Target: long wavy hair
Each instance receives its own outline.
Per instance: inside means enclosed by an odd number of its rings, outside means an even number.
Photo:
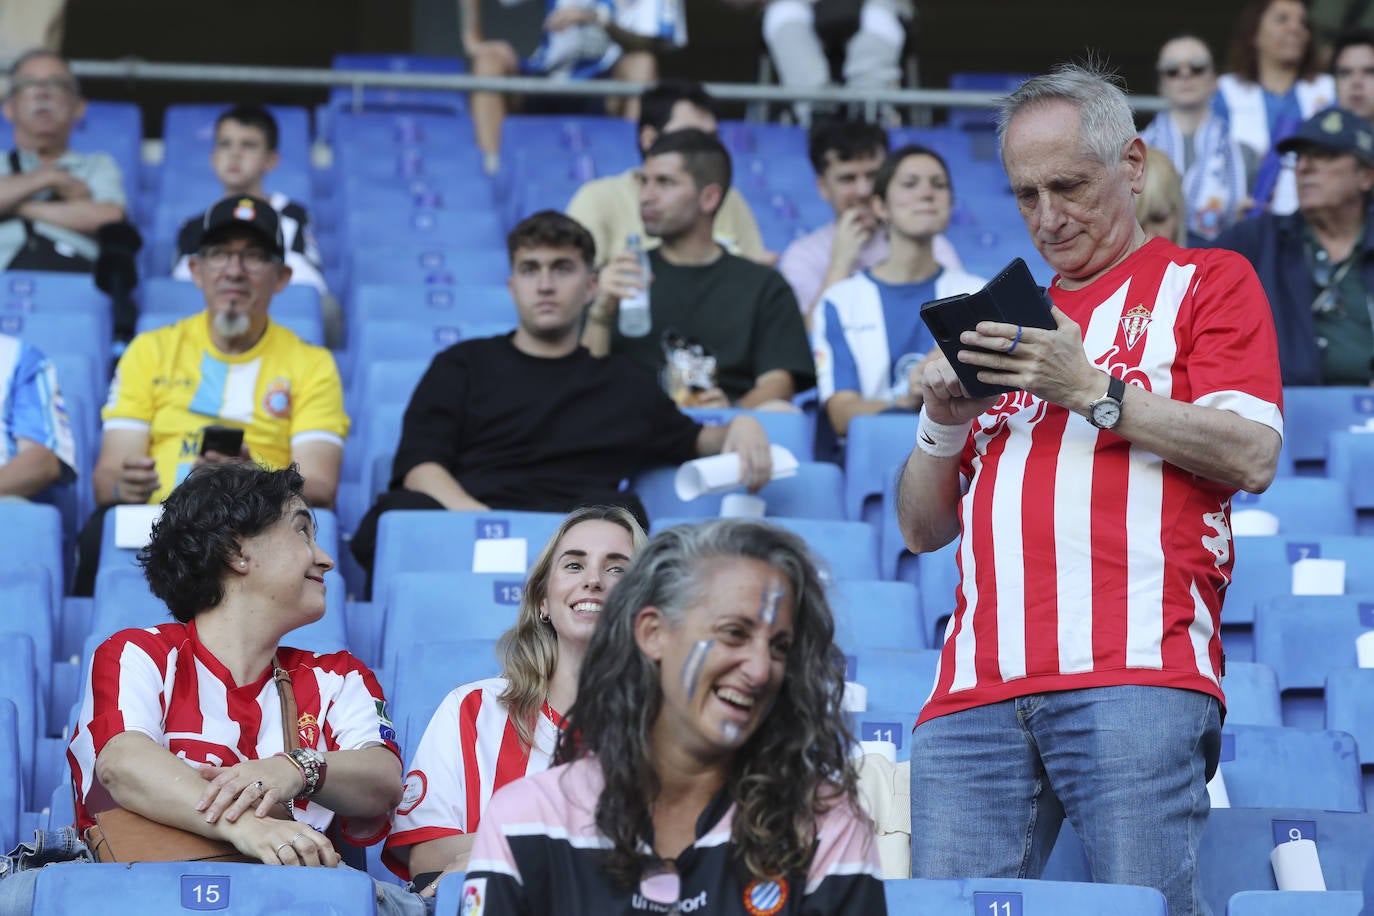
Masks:
[[[589,521],[606,521],[621,526],[630,535],[635,552],[644,546],[648,537],[631,512],[619,506],[598,505],[579,508],[569,514],[539,553],[530,569],[522,594],[516,623],[500,637],[497,647],[507,685],[499,699],[507,708],[523,745],[528,748],[532,745],[535,724],[558,661],[558,636],[551,623],[540,618],[540,605],[546,597],[556,549],[559,542],[576,525]]]
[[[577,699],[568,714],[555,757],[558,764],[594,754],[604,773],[604,787],[596,808],[596,826],[614,844],[605,868],[616,885],[632,888],[642,875],[640,847],[653,844],[652,809],[661,786],[651,758],[651,733],[662,706],[660,666],[642,652],[635,637],[635,620],[642,608],[657,606],[673,629],[682,625],[685,612],[702,596],[717,561],[748,557],[770,564],[789,580],[795,599],[794,633],[778,698],[753,735],[733,755],[725,787],[736,806],[731,839],[743,864],[755,877],[772,878],[806,869],[813,854],[817,816],[844,798],[857,805],[856,775],[848,753],[853,741],[840,710],[845,678],[833,643],[834,621],[815,563],[803,541],[794,534],[757,520],[719,519],[696,525],[677,526],[657,534],[637,556],[607,601],[580,673]]]
[[[1227,69],[1247,82],[1254,83],[1259,80],[1259,52],[1255,45],[1263,16],[1277,0],[1250,0],[1238,15],[1228,48],[1227,59]],[[1310,80],[1317,72],[1317,48],[1311,22],[1308,21],[1309,40],[1303,56],[1298,65],[1298,80]],[[1310,11],[1310,3],[1305,0],[1299,0],[1302,6]]]

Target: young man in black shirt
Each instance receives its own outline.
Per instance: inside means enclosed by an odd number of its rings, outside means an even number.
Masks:
[[[518,313],[518,329],[506,335],[463,341],[438,354],[417,386],[405,414],[390,488],[369,511],[350,544],[356,558],[369,572],[374,555],[378,515],[392,509],[523,510],[563,512],[587,503],[626,504],[642,518],[644,513],[636,496],[618,491],[620,481],[646,468],[729,451],[741,454],[741,479],[754,491],[770,480],[772,470],[766,433],[754,417],[736,416],[728,426],[701,426],[682,415],[650,374],[625,357],[595,358],[579,342],[584,310],[597,291],[593,241],[587,230],[566,215],[545,210],[522,221],[507,238],[512,271],[508,285]]]

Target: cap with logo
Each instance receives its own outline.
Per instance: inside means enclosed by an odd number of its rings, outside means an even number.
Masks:
[[[1374,127],[1367,121],[1350,111],[1342,108],[1334,107],[1317,113],[1301,124],[1295,133],[1276,144],[1276,148],[1280,153],[1297,152],[1313,147],[1324,149],[1334,153],[1351,153],[1368,165],[1374,166]]]
[[[226,232],[235,228],[246,230],[258,236],[277,257],[284,257],[285,247],[282,229],[277,212],[267,201],[257,197],[240,195],[223,198],[205,211],[202,221],[202,244],[215,241]]]

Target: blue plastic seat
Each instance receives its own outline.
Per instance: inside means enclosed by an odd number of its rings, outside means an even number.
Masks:
[[[136,211],[143,135],[141,108],[137,103],[87,100],[85,115],[74,124],[68,143],[71,150],[84,153],[100,152],[110,155],[119,167],[131,214]],[[7,150],[14,148],[13,125],[7,119],[0,122],[0,148]]]
[[[350,255],[351,281],[354,287],[367,283],[417,283],[450,286],[456,285],[504,283],[511,273],[504,248],[498,249],[494,246],[478,249],[458,247],[446,241],[442,244],[406,244],[392,243],[361,249],[354,255]]]
[[[1279,535],[1297,537],[1356,534],[1356,514],[1347,483],[1341,480],[1310,477],[1278,477],[1262,495],[1240,491],[1232,499],[1232,515],[1249,510],[1257,510],[1269,513],[1277,518]]]
[[[768,436],[770,443],[784,446],[800,461],[814,461],[814,443],[815,425],[814,418],[802,413],[709,408],[686,408],[683,412],[700,424],[707,426],[726,425],[738,415],[745,414],[752,416],[760,422]]]
[[[17,842],[20,817],[23,806],[23,785],[17,710],[14,702],[6,698],[0,698],[0,842],[11,850]]]
[[[343,868],[292,868],[242,863],[149,862],[129,864],[67,863],[44,868],[37,881],[33,911],[36,916],[55,916],[88,910],[96,900],[102,913],[112,916],[143,916],[150,913],[217,910],[244,916],[273,916],[284,913],[327,913],[333,916],[375,916],[377,909],[372,879],[364,872]]]
[[[560,513],[505,511],[494,510],[478,512],[398,510],[384,513],[379,520],[373,583],[373,595],[386,602],[391,576],[406,571],[432,571],[471,570],[475,543],[480,539],[525,538],[527,561],[531,561],[560,526],[565,516]]]
[[[335,87],[330,90],[328,107],[342,111],[430,111],[457,114],[466,110],[465,94],[454,90],[424,89],[408,89],[371,86],[365,88]],[[462,58],[390,53],[343,53],[333,56],[332,68],[338,70],[377,71],[393,73],[438,74],[460,74],[466,72],[466,64]]]
[[[883,882],[889,912],[893,914],[919,914],[923,916],[1002,916],[1006,914],[1041,914],[1110,913],[1114,916],[1168,916],[1165,898],[1155,889],[1136,886],[1080,883],[1022,879],[888,879]]]
[[[337,111],[332,113],[330,120],[331,142],[336,151],[362,147],[369,150],[402,147],[415,147],[441,149],[475,142],[472,124],[468,119],[445,114],[395,111]]]
[[[1326,461],[1329,433],[1348,430],[1351,426],[1364,426],[1374,418],[1374,391],[1367,387],[1286,386],[1283,393],[1285,446],[1298,462]]]
[[[1360,891],[1329,891],[1322,893],[1295,891],[1245,891],[1232,896],[1227,905],[1226,916],[1360,916],[1363,907],[1364,897]]]
[[[1356,664],[1355,640],[1361,633],[1374,628],[1374,594],[1335,596],[1287,596],[1272,599],[1258,609],[1255,624],[1255,659],[1271,666],[1279,678],[1284,724],[1308,728],[1321,728],[1324,717],[1323,690],[1328,670]]]
[[[493,639],[448,639],[437,641],[432,639],[415,645],[406,655],[404,661],[395,672],[385,672],[393,685],[390,697],[390,706],[407,761],[411,758],[430,719],[447,694],[462,684],[499,675],[502,667],[495,653],[497,642]]]
[[[492,251],[503,251],[505,234],[502,224],[494,210],[465,211],[383,207],[366,209],[352,208],[345,214],[342,234],[352,248],[400,244],[486,247]]]
[[[61,354],[71,354],[89,358],[96,367],[99,377],[109,377],[111,362],[108,307],[102,317],[80,311],[35,311],[24,313],[14,311],[0,312],[0,333],[19,338],[36,346],[50,357]]]
[[[1222,737],[1220,768],[1232,806],[1237,807],[1310,807],[1333,811],[1361,812],[1365,810],[1359,763],[1354,739],[1348,733],[1281,727],[1232,725],[1228,722]]]
[[[10,629],[5,624],[5,630],[0,633],[0,698],[13,703],[16,713],[15,725],[18,742],[19,761],[18,776],[24,799],[35,799],[34,783],[36,750],[39,739],[46,731],[45,701],[38,683],[34,645],[27,633]]]
[[[174,104],[167,107],[163,120],[164,158],[164,176],[169,169],[196,173],[209,170],[208,159],[213,146],[217,118],[236,103],[228,102],[221,104],[207,103]],[[305,108],[295,106],[267,105],[268,109],[277,122],[279,135],[278,147],[281,163],[276,171],[310,168],[310,114]],[[193,203],[189,208],[188,215],[196,209]]]
[[[882,497],[885,484],[895,469],[901,467],[914,446],[919,417],[913,415],[858,415],[850,421],[845,442],[846,508],[849,518],[874,522],[885,512]]]
[[[417,318],[426,322],[441,318],[445,320],[514,325],[516,313],[507,286],[499,283],[466,284],[454,286],[413,283],[363,284],[356,287],[351,308],[351,319],[357,322],[363,321]]]
[[[919,650],[929,648],[921,614],[919,594],[914,586],[901,582],[842,579],[830,585],[829,596],[836,621],[835,643],[847,651],[874,648],[886,648],[904,650]]]
[[[953,90],[967,90],[1010,94],[1029,78],[1031,74],[1012,72],[967,71],[950,73],[949,88]],[[960,129],[990,130],[995,125],[994,111],[987,108],[954,107],[949,110],[949,124]]]
[[[451,322],[441,319],[430,322],[415,320],[377,320],[360,323],[354,348],[348,352],[342,372],[351,382],[357,367],[384,360],[411,359],[429,359],[435,354],[465,339],[493,336],[511,331],[514,327],[514,315],[509,324],[497,324],[461,321]]]
[[[1199,869],[1204,896],[1217,916],[1225,912],[1228,901],[1238,892],[1277,890],[1269,854],[1276,844],[1295,838],[1312,839],[1316,845],[1327,887],[1333,891],[1359,891],[1371,856],[1370,837],[1374,835],[1374,814],[1337,812],[1300,808],[1272,809],[1231,807],[1211,809],[1199,849]],[[1321,895],[1308,893],[1315,900]]]
[[[471,174],[454,173],[427,178],[406,179],[402,178],[382,179],[375,176],[366,181],[353,174],[346,174],[342,198],[343,203],[348,209],[367,210],[387,209],[416,211],[429,210],[469,214],[481,210],[491,210],[495,202],[489,177],[477,169]],[[370,155],[361,151],[352,154],[359,157]]]
[[[771,482],[753,495],[766,501],[766,514],[769,518],[780,517],[845,520],[842,502],[843,472],[834,464],[804,461],[799,465],[796,475]],[[650,518],[661,516],[670,517],[711,518],[719,515],[724,494],[704,495],[689,501],[678,499],[674,482],[678,469],[675,465],[648,469],[634,476],[630,487],[641,499]],[[746,493],[742,486],[735,492]]]
[[[879,579],[877,560],[877,536],[871,526],[859,522],[783,517],[773,517],[765,519],[770,523],[793,532],[805,541],[821,565],[821,577],[834,581],[846,579]],[[698,518],[664,518],[651,519],[652,530],[656,532],[677,524],[694,524],[703,520]]]
[[[919,711],[933,687],[940,654],[938,650],[861,649],[845,656],[847,665],[846,680],[861,684],[867,691],[867,709],[875,711],[892,711],[913,714]]]
[[[45,606],[52,609],[60,608],[64,589],[62,550],[62,525],[60,513],[55,507],[43,504],[8,501],[0,503],[0,574],[35,568],[45,571],[49,576],[48,586],[50,599]]]
[[[404,408],[408,403],[418,383],[430,365],[430,359],[407,358],[371,360],[362,364],[359,377],[352,380],[354,384],[346,392],[346,404],[349,414],[354,420],[346,446],[342,475],[344,479],[357,480],[363,476],[367,465],[362,462],[363,452],[362,444],[366,443],[373,413],[386,408]],[[392,440],[390,448],[394,451],[397,441]]]
[[[1228,658],[1222,686],[1226,697],[1226,725],[1248,725],[1283,726],[1277,675],[1269,666],[1261,663],[1232,661]]]
[[[51,671],[55,657],[61,605],[53,603],[50,571],[35,563],[13,564],[7,563],[0,569],[0,592],[4,597],[4,607],[10,611],[0,623],[0,629],[24,634],[32,644],[33,663],[41,698],[47,698],[51,689]],[[39,719],[40,729],[46,722],[46,715]]]
[[[1325,727],[1330,729],[1348,732],[1355,737],[1360,749],[1360,762],[1364,765],[1374,765],[1374,669],[1343,667],[1330,670],[1325,683]]]
[[[1328,438],[1328,452],[1326,472],[1328,477],[1343,484],[1349,496],[1349,505],[1356,511],[1358,522],[1357,533],[1368,535],[1374,533],[1374,483],[1370,479],[1369,469],[1374,466],[1374,433],[1355,433],[1344,431],[1331,433]]]
[[[1345,591],[1349,594],[1374,593],[1374,565],[1367,561],[1374,553],[1374,539],[1354,536],[1287,537],[1279,536],[1237,538],[1232,542],[1235,556],[1231,584],[1225,589],[1222,613],[1222,638],[1228,657],[1243,660],[1254,660],[1253,629],[1257,606],[1275,596],[1289,595],[1292,589],[1292,565],[1304,557],[1346,560]]]

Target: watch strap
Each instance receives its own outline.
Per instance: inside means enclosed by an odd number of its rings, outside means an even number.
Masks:
[[[1124,380],[1111,374],[1109,377],[1109,385],[1105,396],[1120,403],[1124,400],[1124,394],[1126,387]]]

